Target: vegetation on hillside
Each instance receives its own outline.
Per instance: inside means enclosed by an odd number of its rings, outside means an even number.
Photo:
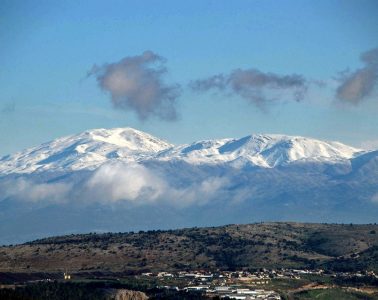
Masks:
[[[132,233],[81,234],[47,238],[20,245],[0,247],[0,271],[23,272],[63,272],[66,268],[72,272],[93,272],[100,271],[123,272],[163,271],[205,269],[211,270],[220,269],[226,270],[268,268],[321,268],[339,271],[378,270],[378,225],[276,223],[261,223],[245,225],[231,225],[219,227],[181,229],[164,231],[160,230]]]

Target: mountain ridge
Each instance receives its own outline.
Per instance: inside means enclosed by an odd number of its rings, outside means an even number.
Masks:
[[[174,145],[141,131],[131,128],[127,128],[99,129],[88,130],[78,134],[64,137],[9,155],[0,158],[0,174],[19,173],[29,173],[43,171],[47,171],[52,168],[62,170],[67,169],[72,170],[93,169],[98,167],[108,160],[116,159],[128,162],[132,161],[137,162],[144,160],[156,159],[161,160],[180,159],[192,163],[215,163],[245,160],[257,166],[269,168],[297,161],[307,160],[318,161],[329,161],[350,159],[363,153],[365,151],[337,142],[322,141],[305,137],[274,134],[253,134],[240,138],[229,138],[197,141],[190,144]]]

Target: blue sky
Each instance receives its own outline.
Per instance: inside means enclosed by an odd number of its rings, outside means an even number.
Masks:
[[[90,128],[134,127],[175,143],[191,142],[198,139],[232,137],[239,137],[252,133],[277,133],[309,136],[322,139],[336,140],[353,145],[374,145],[378,140],[378,102],[376,78],[370,79],[370,90],[360,97],[337,97],[337,90],[350,79],[354,85],[344,86],[347,93],[357,82],[364,70],[373,70],[371,74],[376,75],[376,64],[367,65],[359,56],[378,47],[378,4],[376,0],[334,1],[328,0],[304,1],[105,1],[12,1],[2,0],[0,9],[0,156],[65,135],[77,133]],[[123,59],[139,57],[148,50],[159,56],[159,61],[167,70],[159,79],[167,86],[181,86],[172,106],[178,116],[175,120],[162,118],[156,113],[149,113],[142,119],[135,108],[139,99],[111,98],[112,92],[100,79],[108,70],[106,66],[118,63]],[[256,70],[270,79],[267,89],[287,75],[297,74],[306,80],[307,92],[299,102],[295,101],[290,87],[274,90],[275,96],[260,107],[253,98],[243,97],[242,91],[234,89],[233,70],[241,69],[244,75],[250,75],[249,70]],[[190,82],[206,79],[218,74],[224,74],[224,90],[211,87],[204,91],[192,90]],[[99,73],[86,77],[94,64],[100,67]],[[341,80],[340,71],[350,70]],[[118,107],[113,104],[119,100],[123,104]],[[252,86],[254,92],[260,87]]]

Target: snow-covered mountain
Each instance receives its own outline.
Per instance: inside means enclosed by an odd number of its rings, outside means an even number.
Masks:
[[[190,144],[174,145],[143,132],[130,128],[97,129],[62,138],[10,155],[0,158],[0,243],[18,242],[48,235],[90,231],[119,231],[252,222],[266,220],[281,220],[331,222],[376,222],[378,218],[378,151],[366,151],[335,142],[322,141],[298,136],[272,135],[248,135],[242,138],[234,138],[200,141]]]
[[[233,162],[235,166],[239,163],[248,162],[260,167],[269,168],[300,161],[304,162],[309,161],[321,161],[338,162],[341,160],[350,159],[363,151],[337,142],[327,142],[296,136],[274,135],[250,135],[239,139],[226,139],[201,141],[188,145],[182,145],[171,148],[158,154],[158,158],[167,160],[176,159],[181,159],[193,164],[204,163],[212,164]]]
[[[21,152],[11,156],[7,156],[0,159],[0,174],[41,172],[50,171],[57,171],[94,170],[103,164],[113,160],[125,162],[140,162],[150,160],[183,160],[192,164],[209,164],[228,163],[232,162],[234,166],[238,164],[248,162],[260,167],[269,168],[298,161],[337,162],[352,158],[363,151],[337,142],[327,142],[296,136],[274,135],[251,135],[238,139],[225,139],[201,141],[190,144],[176,146],[143,132],[130,128],[116,128],[107,130],[101,129],[90,130],[80,134],[61,138]]]

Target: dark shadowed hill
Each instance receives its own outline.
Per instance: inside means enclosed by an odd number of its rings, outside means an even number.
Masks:
[[[196,228],[162,231],[151,231],[135,233],[125,233],[87,234],[52,237],[14,246],[4,246],[0,248],[0,272],[53,272],[68,269],[72,272],[112,271],[116,272],[197,269],[215,269],[268,268],[291,267],[295,268],[316,267],[338,270],[378,270],[378,225],[305,224],[301,223],[261,223],[263,224],[231,225],[219,227]]]

